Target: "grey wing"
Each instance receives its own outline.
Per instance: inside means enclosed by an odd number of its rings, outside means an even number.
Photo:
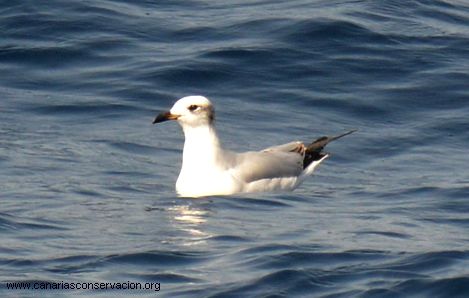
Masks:
[[[267,150],[257,152],[249,152],[237,154],[236,163],[233,168],[232,174],[237,178],[245,182],[250,182],[258,180],[276,178],[297,176],[300,175],[303,170],[303,155],[296,152],[290,152],[290,150]]]
[[[294,141],[296,142],[292,142],[280,145],[269,147],[261,151],[264,152],[270,152],[274,151],[285,152],[301,152],[302,149],[303,151],[305,147],[303,143],[298,141]]]

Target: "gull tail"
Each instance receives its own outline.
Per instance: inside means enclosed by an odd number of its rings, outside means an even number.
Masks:
[[[356,131],[358,130],[351,130],[349,131],[337,136],[331,136],[333,137],[325,136],[319,138],[307,146],[305,153],[304,161],[303,164],[303,168],[305,169],[313,162],[321,159],[328,155],[327,154],[327,153],[322,152],[322,151],[327,144],[333,141],[343,137]]]

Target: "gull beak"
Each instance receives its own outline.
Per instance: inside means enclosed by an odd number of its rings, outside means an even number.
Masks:
[[[177,120],[179,117],[179,115],[172,114],[169,112],[164,112],[159,114],[158,114],[154,120],[153,123],[154,124],[170,120]]]

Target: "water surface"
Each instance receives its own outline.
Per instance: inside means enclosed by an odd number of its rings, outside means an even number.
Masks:
[[[156,291],[84,290],[27,291],[7,289],[6,282],[160,282],[159,297],[253,297],[257,296],[306,297],[465,297],[469,294],[469,181],[468,177],[469,115],[469,6],[463,1],[286,1],[235,1],[227,5],[214,1],[55,1],[10,1],[0,4],[0,137],[0,290],[3,296],[57,295],[107,296],[113,294],[154,296]],[[206,198],[195,200],[177,198],[174,188],[180,165],[183,136],[176,123],[150,124],[158,111],[168,109],[177,98],[197,93],[209,97],[216,106],[218,131],[226,147],[237,151],[258,149],[295,140],[309,141],[325,134],[335,134],[352,128],[360,131],[328,146],[331,157],[296,192]]]

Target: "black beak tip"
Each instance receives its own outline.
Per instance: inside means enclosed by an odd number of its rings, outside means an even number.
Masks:
[[[178,118],[174,117],[170,112],[164,112],[159,114],[158,114],[153,121],[152,124],[155,124],[163,122],[170,120],[174,120]]]
[[[166,121],[167,120],[168,120],[166,116],[164,114],[160,114],[156,116],[152,123],[153,124],[155,124]]]
[[[152,123],[153,124],[155,124],[161,122],[159,118],[158,120],[159,115],[156,117],[155,118]]]

